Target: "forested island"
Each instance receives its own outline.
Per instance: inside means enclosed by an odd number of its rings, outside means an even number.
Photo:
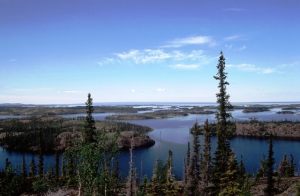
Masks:
[[[31,152],[38,153],[40,149],[40,144],[43,140],[43,153],[49,153],[62,152],[71,145],[72,141],[82,138],[82,132],[84,129],[84,119],[73,119],[75,120],[64,119],[60,117],[35,117],[30,119],[0,120],[0,145],[9,150],[24,152]],[[145,134],[153,129],[148,127],[121,122],[103,121],[96,121],[95,124],[96,129],[95,132],[105,132],[112,140],[115,136],[119,149],[129,149],[130,145],[129,144],[132,137],[135,141],[135,147],[145,147],[153,145],[155,142]]]

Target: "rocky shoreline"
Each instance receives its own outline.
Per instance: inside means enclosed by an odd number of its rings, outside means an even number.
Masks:
[[[271,133],[274,137],[282,139],[295,140],[300,140],[300,122],[280,121],[282,122],[240,122],[236,123],[236,129],[235,136],[249,137],[258,138],[267,138]]]

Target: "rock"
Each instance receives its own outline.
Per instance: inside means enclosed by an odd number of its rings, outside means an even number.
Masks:
[[[120,136],[117,141],[119,149],[129,149],[131,145],[131,139],[133,136],[134,148],[138,148],[149,147],[155,144],[155,141],[152,139],[147,135],[137,135],[135,132],[131,131],[125,131],[120,134]]]

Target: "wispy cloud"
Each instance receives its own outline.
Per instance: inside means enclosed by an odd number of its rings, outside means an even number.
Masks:
[[[238,51],[243,51],[247,49],[246,45],[244,45],[240,47],[239,46]]]
[[[166,62],[175,64],[182,63],[187,63],[185,62],[194,63],[207,64],[211,62],[215,58],[204,54],[203,50],[193,50],[184,52],[179,50],[171,50],[171,51],[163,49],[149,49],[139,50],[133,49],[131,50],[122,52],[114,54],[114,56],[109,58],[105,58],[101,61],[98,62],[99,65],[118,64],[126,62],[127,63],[131,63],[139,65],[142,64],[152,64]]]
[[[235,68],[239,70],[249,72],[253,72],[261,74],[270,74],[275,73],[277,72],[276,68],[264,67],[260,67],[254,64],[232,64],[228,65],[228,67],[233,68]]]
[[[161,47],[165,48],[177,48],[190,45],[205,45],[212,46],[216,45],[216,41],[210,36],[205,36],[199,35],[197,36],[193,36],[182,38],[178,38],[168,42],[167,43],[167,44]]]
[[[243,37],[240,35],[230,35],[232,36],[228,36],[223,39],[226,41],[232,41],[239,40]]]
[[[131,93],[135,93],[137,91],[135,89],[131,89],[130,91]]]
[[[66,90],[61,92],[64,92],[62,93],[73,94],[77,94],[82,93],[82,91],[76,90]]]
[[[170,67],[174,69],[185,70],[194,70],[199,68],[201,66],[198,64],[173,64],[175,65],[170,65]]]

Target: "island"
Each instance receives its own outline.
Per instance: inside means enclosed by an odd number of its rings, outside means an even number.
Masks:
[[[75,139],[81,139],[84,126],[84,121],[80,119],[76,120],[65,119],[56,116],[54,117],[33,117],[29,119],[0,120],[0,145],[4,148],[10,151],[29,152],[38,153],[41,149],[40,144],[43,143],[43,153],[47,153],[62,152],[70,146]],[[147,133],[153,130],[149,127],[124,122],[102,121],[96,121],[96,134],[106,134],[108,138],[115,139],[118,145],[119,149],[129,149],[131,139],[133,138],[135,148],[148,147],[154,145],[155,141],[148,136]]]

